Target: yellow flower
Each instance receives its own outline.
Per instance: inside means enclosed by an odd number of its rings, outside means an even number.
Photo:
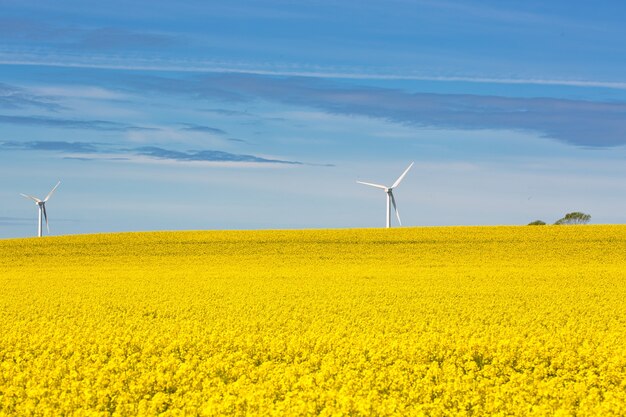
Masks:
[[[6,240],[0,242],[0,415],[142,416],[231,415],[411,416],[528,415],[626,416],[626,226],[538,227],[457,227],[354,230],[140,233]]]

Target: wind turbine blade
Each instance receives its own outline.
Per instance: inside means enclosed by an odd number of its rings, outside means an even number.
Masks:
[[[400,226],[401,225],[402,225],[401,221],[394,196],[393,193],[390,193],[391,197],[392,204],[397,218]]]
[[[382,185],[365,182],[360,181],[356,181],[357,183],[366,185],[378,188],[385,189],[386,191],[387,187]]]
[[[20,193],[20,195],[26,198],[28,198],[32,200],[37,203],[41,202],[41,200],[35,197],[28,195]]]
[[[412,162],[408,167],[390,188],[394,188],[398,186],[408,172],[411,168],[413,166],[414,162]]]
[[[43,204],[42,207],[43,212],[46,224],[46,226],[48,234],[50,233],[49,228],[47,212],[46,211],[45,204]]]
[[[62,182],[58,181],[57,183],[52,190],[51,190],[43,201],[46,202],[52,195],[60,184]]]

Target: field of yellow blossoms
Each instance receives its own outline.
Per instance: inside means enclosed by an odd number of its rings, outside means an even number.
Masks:
[[[132,416],[137,415],[421,415],[626,416],[626,226],[526,226],[522,227],[449,227],[353,230],[128,233],[0,241],[0,415]]]

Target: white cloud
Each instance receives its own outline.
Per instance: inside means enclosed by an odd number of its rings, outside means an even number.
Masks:
[[[389,71],[369,72],[361,68],[349,68],[342,70],[317,66],[313,69],[303,66],[291,66],[283,68],[267,65],[250,64],[238,65],[228,63],[197,60],[153,59],[123,58],[102,55],[83,56],[79,57],[69,56],[60,61],[57,54],[49,56],[29,53],[12,53],[0,51],[0,64],[9,65],[46,66],[72,68],[82,68],[161,72],[165,71],[201,73],[223,73],[280,76],[308,77],[330,79],[408,81],[462,82],[488,84],[527,85],[564,86],[586,88],[602,88],[618,90],[626,90],[626,81],[566,78],[520,77],[521,78],[465,75],[443,76],[437,74],[415,73],[404,71]]]
[[[45,86],[32,86],[26,89],[34,94],[67,98],[95,99],[96,100],[125,100],[132,97],[130,94],[117,91],[96,86],[92,86],[84,85],[80,86],[52,85]]]

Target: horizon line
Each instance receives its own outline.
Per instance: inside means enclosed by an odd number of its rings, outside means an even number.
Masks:
[[[75,236],[106,235],[131,234],[134,233],[196,233],[213,232],[217,233],[230,232],[244,233],[247,232],[288,232],[311,231],[355,230],[396,230],[422,228],[493,228],[526,227],[538,228],[542,227],[526,224],[453,224],[451,225],[425,225],[397,226],[389,228],[382,226],[342,227],[317,227],[283,228],[251,228],[233,229],[229,228],[225,229],[166,229],[132,230],[101,232],[94,232],[59,234],[47,235],[40,237],[35,236],[15,237],[0,237],[0,241],[5,240],[27,239],[60,238]],[[548,223],[543,226],[552,227],[596,227],[619,226],[626,227],[626,223],[602,223],[570,225],[559,225]],[[77,221],[64,219],[64,221]]]

